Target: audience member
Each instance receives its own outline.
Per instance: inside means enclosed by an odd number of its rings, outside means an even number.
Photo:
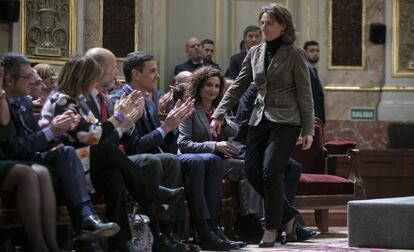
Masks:
[[[179,126],[179,132],[178,142],[179,150],[183,153],[215,153],[223,158],[224,173],[224,177],[232,181],[237,181],[245,180],[239,186],[240,204],[239,204],[242,215],[256,215],[260,218],[263,214],[262,207],[262,203],[260,197],[249,184],[246,178],[244,170],[244,161],[241,159],[235,159],[239,156],[237,150],[227,138],[234,137],[237,132],[237,124],[226,118],[220,135],[216,138],[211,135],[209,131],[209,125],[213,111],[221,98],[221,93],[224,88],[224,79],[219,70],[211,67],[202,67],[194,72],[192,81],[191,96],[196,101],[195,106],[195,112]]]
[[[203,66],[210,65],[210,63],[204,60],[203,59],[203,54],[201,44],[198,38],[194,37],[191,37],[187,39],[185,46],[186,52],[188,56],[188,60],[186,62],[176,66],[174,70],[174,75],[176,75],[181,72],[183,71],[187,71],[192,72],[197,69]]]
[[[46,167],[40,165],[22,161],[17,161],[13,160],[5,154],[0,144],[0,191],[14,193],[16,197],[16,207],[21,219],[31,247],[31,251],[41,252],[50,251],[59,251],[56,238],[56,202],[53,187],[49,173]],[[10,114],[5,92],[3,89],[3,67],[0,65],[0,127],[8,125],[10,120]],[[0,131],[0,138],[4,139],[3,131]]]
[[[324,96],[323,87],[320,79],[318,73],[316,66],[319,60],[319,55],[320,51],[318,41],[307,41],[304,45],[304,49],[307,56],[307,60],[310,76],[314,106],[314,110],[315,116],[322,120],[325,124],[325,113]]]
[[[4,89],[7,95],[7,99],[10,109],[10,123],[0,129],[5,138],[0,140],[5,154],[11,158],[31,162],[39,162],[46,165],[49,169],[56,186],[63,191],[64,197],[69,209],[74,230],[79,239],[92,239],[96,237],[108,237],[118,232],[119,226],[114,223],[103,223],[98,216],[94,214],[89,194],[86,189],[83,166],[76,153],[73,147],[59,145],[55,139],[76,127],[79,122],[79,118],[71,111],[68,111],[50,121],[49,125],[40,130],[33,116],[32,109],[32,102],[27,97],[29,88],[27,87],[34,77],[33,72],[28,59],[20,54],[10,53],[3,58],[4,72]]]
[[[43,101],[47,100],[46,99],[52,91],[56,88],[56,84],[55,79],[56,81],[56,75],[52,67],[48,64],[38,64],[33,67],[42,79],[43,81],[44,86],[42,89],[42,94],[41,96]]]
[[[44,101],[42,97],[42,93],[43,91],[46,87],[37,72],[33,69],[34,78],[33,79],[29,84],[29,89],[30,87],[29,93],[29,97],[31,98],[33,105],[34,109],[36,107],[40,109],[43,104]]]
[[[214,62],[213,61],[213,54],[215,50],[215,44],[213,40],[209,39],[204,39],[201,43],[202,48],[203,58],[208,64],[220,70],[220,68],[218,64]]]
[[[96,86],[96,89],[91,92],[90,98],[87,102],[94,115],[100,122],[104,122],[105,116],[109,117],[113,115],[113,108],[108,98],[103,96],[112,88],[114,77],[118,72],[110,69],[116,68],[116,58],[112,52],[104,48],[93,48],[87,51],[86,55],[95,59],[101,66],[104,70],[104,74],[101,80]],[[110,204],[108,216],[113,218],[121,227],[121,232],[110,239],[110,245],[124,251],[129,251],[121,247],[131,247],[128,241],[131,237],[126,214],[125,195],[120,189],[126,186],[117,186],[118,192],[114,192],[114,189],[109,190],[105,190],[109,185],[102,187],[107,194],[106,200],[115,204]],[[170,176],[175,176],[180,178],[169,178],[168,185],[180,184],[181,173],[175,174],[174,169],[179,169],[177,160],[171,160],[169,154],[141,154],[127,157],[142,168],[146,177],[151,176],[151,172],[158,170],[162,173],[164,177]],[[134,142],[130,138],[130,134],[124,134],[121,142],[126,148],[130,142]],[[142,114],[144,106],[144,99],[141,94],[138,98],[138,106]],[[153,229],[157,226],[157,215],[153,216],[149,213]],[[179,246],[173,246],[169,249],[176,250]],[[170,206],[169,211],[173,211],[174,206]],[[143,210],[147,210],[147,206],[143,206]],[[116,183],[123,183],[122,179]],[[163,172],[164,169],[168,172]],[[113,178],[110,182],[113,183]],[[170,180],[177,180],[176,182]]]
[[[221,200],[221,181],[223,169],[220,158],[213,154],[206,153],[197,155],[191,154],[186,154],[178,155],[180,162],[186,190],[186,196],[189,206],[193,224],[201,235],[200,244],[203,249],[219,250],[237,248],[238,246],[229,241],[225,241],[219,238],[212,230],[219,230],[218,221],[222,214],[221,207],[217,208],[209,208],[209,203],[212,199]],[[178,101],[175,107],[167,115],[163,123],[159,121],[154,103],[149,99],[146,98],[144,115],[136,124],[135,130],[137,134],[134,146],[136,152],[148,152],[152,153],[169,152],[175,153],[176,139],[177,126],[193,112],[194,100],[189,99],[184,102]],[[156,88],[156,83],[159,77],[156,63],[152,55],[149,55],[143,52],[134,52],[127,55],[124,65],[124,73],[129,84],[124,86],[123,92],[118,93],[114,99],[123,95],[123,93],[129,93],[133,88],[142,92]],[[211,198],[207,200],[199,196],[204,192],[204,190],[208,191]],[[207,179],[218,181],[218,183],[207,183],[203,182]]]
[[[261,43],[262,37],[260,28],[256,26],[252,25],[246,27],[243,33],[243,46],[244,47],[240,46],[242,50],[238,53],[231,56],[230,61],[229,67],[225,73],[225,77],[235,80],[241,70],[243,61],[247,54],[247,53],[251,47],[255,46]]]

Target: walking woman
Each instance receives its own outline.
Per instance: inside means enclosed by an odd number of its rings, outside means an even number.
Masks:
[[[213,135],[217,136],[220,131],[225,112],[232,108],[238,101],[251,82],[255,82],[258,92],[254,108],[249,124],[245,161],[247,178],[258,193],[264,198],[265,212],[265,232],[258,247],[272,247],[278,235],[281,235],[281,243],[283,244],[287,241],[283,233],[294,234],[295,220],[298,211],[290,206],[284,195],[284,177],[286,164],[300,134],[303,138],[303,149],[307,149],[312,145],[314,130],[314,122],[313,103],[308,69],[304,50],[293,45],[295,38],[295,31],[290,12],[280,4],[269,4],[261,8],[258,18],[265,42],[250,49],[243,63],[241,71],[233,84],[225,94],[217,109],[212,116],[213,120],[210,125],[210,129]]]

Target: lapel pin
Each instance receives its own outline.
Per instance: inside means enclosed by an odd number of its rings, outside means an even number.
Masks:
[[[26,107],[22,105],[21,108],[20,106],[21,111],[25,112],[26,111]]]
[[[275,63],[274,66],[276,68],[280,65],[277,63]]]

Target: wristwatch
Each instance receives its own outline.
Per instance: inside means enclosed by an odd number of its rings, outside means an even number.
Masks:
[[[0,100],[6,97],[6,93],[5,90],[1,90],[0,93]]]

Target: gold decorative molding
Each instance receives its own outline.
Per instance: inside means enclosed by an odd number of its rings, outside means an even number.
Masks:
[[[221,0],[216,0],[215,3],[215,13],[216,11],[215,18],[215,48],[214,46],[215,52],[215,58],[216,62],[219,62],[220,50],[220,33],[221,31],[220,26],[221,28],[220,21],[221,10],[220,5]]]
[[[350,86],[337,86],[329,85],[324,87],[324,90],[328,92],[414,92],[414,87],[408,86],[394,86],[374,87],[370,87]]]
[[[236,2],[248,1],[250,0],[232,0],[231,3],[231,13],[232,19],[231,17],[232,22],[231,27],[231,52],[234,53],[238,52],[239,50],[238,42],[236,42],[236,21],[237,23],[236,16]],[[265,4],[277,3],[282,4],[288,8],[288,0],[270,0],[268,1],[262,1],[267,3]],[[260,10],[256,10],[258,11],[255,13],[256,17]],[[236,49],[237,47],[237,51]]]
[[[140,50],[141,45],[142,41],[140,35],[141,34],[142,34],[142,0],[134,0],[135,2],[135,13],[134,18],[135,16],[134,25],[134,49],[135,51]],[[103,30],[104,0],[99,0],[100,5],[99,8],[99,36],[101,45],[103,48],[103,38],[104,32]],[[123,62],[125,58],[119,57],[117,57],[117,62]]]
[[[402,16],[400,5],[401,0],[393,0],[392,5],[392,66],[392,77],[406,77],[410,78],[414,77],[414,19],[412,18],[412,14],[404,13],[406,20],[400,20],[400,16]],[[403,60],[400,56],[401,44],[405,45],[405,56],[411,60],[405,67],[402,66]],[[402,42],[400,35],[404,32],[402,29],[401,24],[403,24],[404,30],[408,34]],[[405,7],[403,11],[410,12]],[[411,2],[412,6],[414,10],[414,3]],[[406,2],[405,4],[411,4]]]
[[[328,69],[337,70],[365,70],[366,60],[365,32],[366,26],[366,0],[360,0],[362,1],[362,5],[361,36],[361,65],[359,66],[344,66],[332,65],[332,51],[333,47],[332,42],[332,30],[333,26],[332,13],[332,8],[333,0],[328,0],[328,56]]]
[[[38,2],[31,0],[20,0],[19,40],[19,52],[27,56],[31,62],[52,64],[59,65],[63,65],[68,59],[76,54],[77,42],[77,1],[73,0],[38,3]],[[28,39],[40,38],[40,36],[45,36],[41,44],[38,40],[38,45],[31,51],[27,51]],[[27,24],[32,20],[27,20],[27,10],[29,7],[32,12],[36,12],[39,16],[39,22]],[[40,20],[40,12],[44,13],[49,12],[50,16],[44,17],[49,20]],[[38,30],[32,34],[27,34],[29,25]],[[61,20],[67,14],[67,27],[63,26]],[[57,31],[59,34],[53,34]]]

